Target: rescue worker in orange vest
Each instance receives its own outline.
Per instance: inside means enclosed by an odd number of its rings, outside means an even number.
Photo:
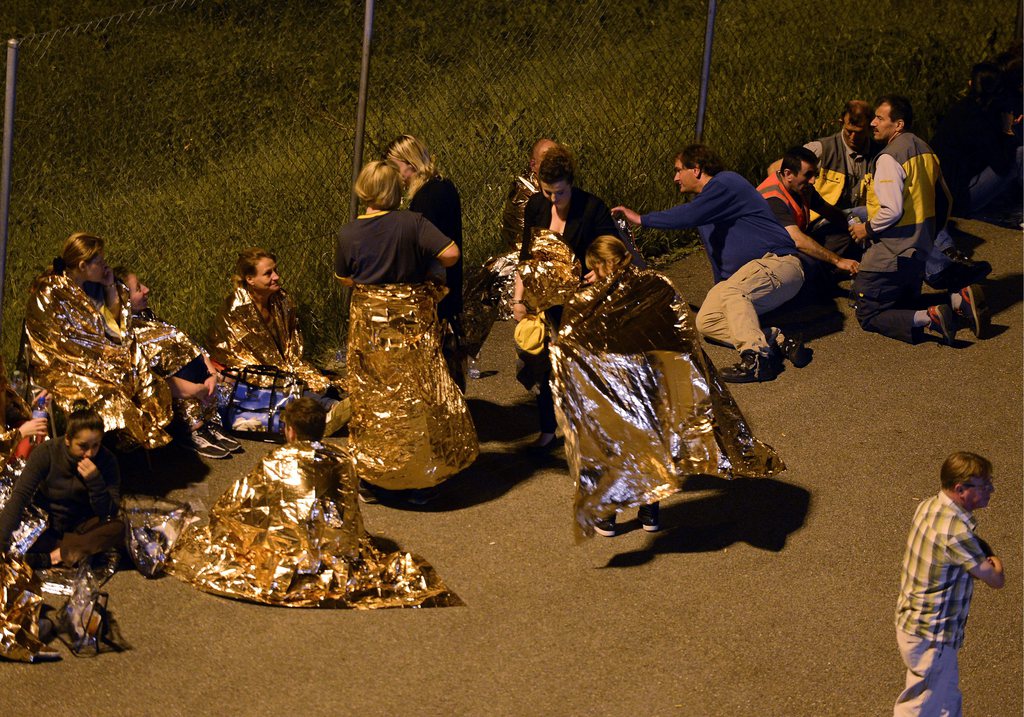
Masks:
[[[835,224],[846,225],[846,216],[821,196],[815,186],[818,168],[818,160],[814,153],[805,147],[797,146],[787,150],[777,171],[770,175],[758,186],[758,190],[768,203],[776,218],[794,240],[805,264],[805,277],[811,268],[806,265],[811,259],[823,262],[850,274],[855,274],[860,266],[856,260],[844,258],[820,244],[807,233],[812,212]]]

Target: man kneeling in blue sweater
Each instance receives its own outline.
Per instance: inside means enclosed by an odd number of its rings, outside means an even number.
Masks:
[[[662,229],[697,228],[712,266],[715,285],[708,293],[697,316],[697,328],[706,337],[732,346],[741,354],[739,363],[719,371],[723,379],[732,382],[752,382],[773,380],[781,367],[780,349],[798,365],[805,365],[807,352],[798,342],[785,339],[776,327],[761,328],[758,316],[778,307],[796,295],[805,281],[796,243],[776,219],[764,198],[747,180],[737,173],[725,170],[721,159],[709,148],[699,143],[684,148],[675,158],[675,181],[681,192],[697,195],[692,201],[666,210],[642,215],[626,207],[615,207],[611,212],[624,216],[631,224]]]

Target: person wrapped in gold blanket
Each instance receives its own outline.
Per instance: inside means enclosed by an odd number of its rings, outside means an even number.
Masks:
[[[176,542],[168,571],[205,592],[266,604],[291,607],[374,608],[445,606],[461,604],[425,562],[409,554],[380,548],[366,533],[359,510],[353,462],[346,450],[322,441],[326,411],[313,399],[305,396],[289,404],[284,410],[286,444],[270,452],[248,475],[235,482],[212,507],[208,526],[191,525]]]
[[[565,437],[566,456],[577,485],[575,516],[579,533],[615,536],[615,513],[629,507],[641,507],[641,525],[650,532],[660,529],[657,502],[681,490],[684,480],[691,475],[756,478],[773,476],[786,468],[773,449],[755,438],[743,415],[702,348],[689,307],[666,276],[630,266],[630,254],[621,241],[608,235],[596,238],[585,256],[596,283],[581,290],[565,306],[561,326],[551,346],[554,394],[558,420]]]
[[[75,402],[83,399],[103,417],[105,431],[121,431],[122,438],[150,449],[166,445],[171,437],[164,429],[171,419],[171,394],[166,382],[154,374],[134,338],[130,303],[125,287],[116,280],[104,257],[104,241],[93,235],[77,232],[67,239],[52,271],[38,278],[32,287],[25,315],[26,361],[33,382],[49,391],[53,401],[61,410],[70,413]]]
[[[304,341],[299,322],[296,304],[284,289],[278,271],[276,255],[261,248],[249,248],[239,253],[233,278],[235,289],[225,300],[212,322],[208,335],[207,346],[210,357],[220,368],[237,369],[255,365],[270,366],[297,376],[328,411],[328,436],[346,423],[351,413],[349,401],[344,391],[342,381],[328,376],[303,358]]]

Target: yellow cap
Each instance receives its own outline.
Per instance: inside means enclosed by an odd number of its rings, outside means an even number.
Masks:
[[[542,352],[546,333],[543,321],[537,316],[528,315],[517,324],[514,333],[514,338],[519,348],[528,353],[536,355]]]

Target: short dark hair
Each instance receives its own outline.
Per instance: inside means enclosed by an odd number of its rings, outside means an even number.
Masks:
[[[973,66],[971,72],[971,79],[970,96],[982,102],[987,101],[996,96],[1003,90],[1003,74],[998,65],[991,62],[980,62]]]
[[[573,184],[575,172],[575,162],[571,152],[563,145],[557,144],[545,152],[538,170],[538,177],[542,183],[552,184],[562,181]]]
[[[718,155],[706,145],[700,144],[692,144],[684,147],[675,157],[687,168],[699,167],[704,174],[713,176],[725,170],[725,164]]]
[[[818,157],[810,150],[803,146],[795,146],[787,149],[782,159],[781,170],[789,170],[792,174],[797,174],[801,171],[803,162],[817,167],[819,162]]]
[[[943,489],[952,489],[957,485],[967,481],[974,477],[985,477],[990,478],[992,473],[992,465],[989,460],[977,454],[964,451],[958,451],[949,456],[943,464],[940,473],[940,482]]]
[[[890,119],[895,122],[901,120],[904,122],[905,129],[908,130],[913,126],[913,110],[910,100],[903,96],[899,95],[883,95],[875,101],[876,110],[883,104],[888,104],[890,107]]]
[[[284,423],[295,431],[298,439],[306,441],[315,441],[323,438],[326,425],[326,411],[315,399],[308,397],[301,397],[287,405],[283,412]]]
[[[869,124],[873,118],[875,108],[865,101],[856,99],[847,101],[839,118],[843,120],[848,116],[851,123],[859,127]]]
[[[83,400],[76,400],[73,406],[72,412],[68,415],[65,430],[65,438],[72,439],[79,433],[86,430],[98,431],[103,434],[104,424],[102,417]]]

